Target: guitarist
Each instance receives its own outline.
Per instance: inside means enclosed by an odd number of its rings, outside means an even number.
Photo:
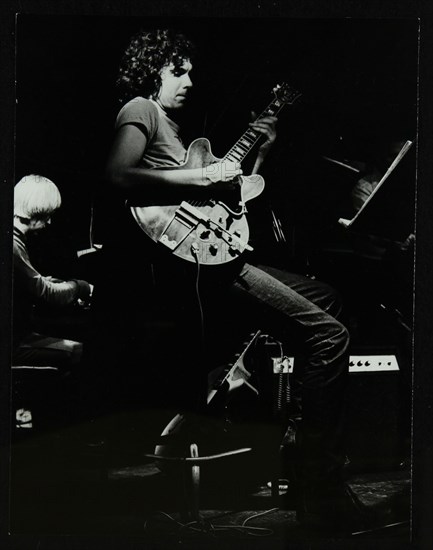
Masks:
[[[164,247],[148,238],[136,224],[124,203],[145,205],[174,204],[194,198],[215,198],[236,192],[241,168],[237,162],[217,162],[206,168],[178,170],[186,159],[186,150],[181,138],[178,116],[188,99],[192,85],[194,47],[186,37],[168,30],[142,31],[133,37],[123,57],[117,82],[123,103],[115,123],[115,135],[106,166],[106,196],[110,193],[124,206],[115,215],[110,211],[109,233],[104,244],[105,267],[102,280],[95,284],[94,312],[99,313],[98,329],[102,344],[97,360],[105,366],[111,362],[116,372],[118,365],[142,365],[150,352],[142,340],[152,332],[145,318],[156,320],[165,314],[163,322],[178,327],[173,340],[167,338],[152,379],[167,383],[167,366],[163,360],[168,346],[179,354],[184,349],[183,364],[191,364],[191,354],[199,342],[197,298],[195,294],[196,266],[172,257]],[[340,479],[344,456],[341,448],[342,404],[348,366],[348,331],[338,320],[341,308],[335,292],[326,285],[301,275],[249,264],[244,254],[223,269],[211,267],[201,272],[201,298],[206,307],[206,298],[218,304],[224,296],[231,307],[219,315],[221,319],[239,318],[245,306],[257,317],[257,327],[271,326],[282,339],[293,338],[293,330],[301,338],[307,359],[302,382],[302,424],[300,436],[300,490],[298,517],[304,524],[349,529],[359,527],[364,515],[357,498]],[[263,136],[252,171],[257,172],[276,138],[276,117],[266,116],[250,125]],[[122,292],[113,296],[113,290],[122,284]],[[109,351],[101,362],[101,349]],[[191,391],[184,399],[195,399]]]

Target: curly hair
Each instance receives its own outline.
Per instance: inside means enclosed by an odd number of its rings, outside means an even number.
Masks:
[[[195,50],[194,46],[184,35],[168,29],[158,29],[150,31],[141,31],[133,36],[123,56],[120,66],[119,75],[116,83],[120,94],[120,100],[124,102],[137,96],[154,97],[159,90],[161,84],[160,71],[172,62],[176,68],[180,68],[186,59],[191,60],[194,56]]]

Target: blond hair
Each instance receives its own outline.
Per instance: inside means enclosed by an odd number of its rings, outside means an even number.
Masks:
[[[19,217],[28,219],[48,215],[52,213],[60,207],[61,203],[61,195],[56,185],[49,179],[39,175],[32,174],[22,178],[15,186],[14,191],[14,215]]]

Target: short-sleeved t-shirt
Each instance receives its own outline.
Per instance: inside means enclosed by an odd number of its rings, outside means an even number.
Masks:
[[[136,97],[123,106],[118,115],[116,120],[115,127],[117,129],[126,124],[133,124],[142,130],[148,141],[142,160],[143,167],[148,168],[155,168],[163,166],[177,166],[183,164],[186,154],[186,150],[179,135],[179,127],[174,121],[170,119],[159,105],[154,101],[140,97]]]
[[[175,167],[183,164],[186,157],[186,150],[179,135],[179,126],[169,118],[160,106],[154,101],[140,97],[136,97],[124,105],[119,112],[115,121],[115,131],[127,124],[135,126],[141,130],[147,139],[146,147],[141,160],[142,168]],[[116,257],[122,254],[128,257],[138,245],[140,250],[140,256],[149,258],[154,256],[158,248],[152,240],[144,234],[135,221],[128,207],[125,208],[125,199],[114,193],[108,193],[103,197],[104,205],[103,212],[101,213],[102,235],[105,251],[113,251]]]

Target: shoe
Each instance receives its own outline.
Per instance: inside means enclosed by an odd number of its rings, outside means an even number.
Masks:
[[[371,528],[372,522],[372,516],[369,510],[359,499],[349,486],[341,482],[333,484],[302,487],[299,492],[296,513],[296,517],[301,526],[310,530],[318,530],[336,533],[351,533]]]

